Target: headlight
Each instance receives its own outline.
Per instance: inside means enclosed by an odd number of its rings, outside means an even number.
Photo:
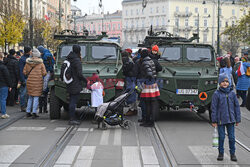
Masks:
[[[219,82],[216,80],[207,80],[209,81],[205,81],[205,85],[210,85],[217,84]]]
[[[169,80],[165,80],[165,84],[169,84]]]

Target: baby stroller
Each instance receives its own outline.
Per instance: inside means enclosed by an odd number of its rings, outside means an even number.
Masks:
[[[125,105],[127,99],[135,90],[136,89],[132,89],[128,92],[124,91],[126,92],[121,93],[121,95],[114,100],[110,102],[106,103],[104,103],[100,106],[99,106],[95,115],[95,119],[98,123],[98,128],[100,128],[100,123],[102,129],[107,129],[107,124],[111,126],[115,126],[118,125],[123,128],[128,130],[131,123],[131,121],[127,120],[124,119],[123,109]]]

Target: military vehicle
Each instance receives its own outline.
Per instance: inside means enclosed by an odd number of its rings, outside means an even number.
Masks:
[[[139,47],[145,47],[150,48],[155,44],[159,46],[159,50],[162,54],[159,60],[160,64],[162,65],[163,69],[158,75],[158,83],[160,90],[161,95],[160,98],[160,105],[162,109],[164,108],[178,110],[181,108],[190,108],[190,110],[195,111],[199,113],[204,113],[206,109],[210,109],[211,100],[213,94],[217,88],[218,74],[218,69],[216,65],[216,60],[214,47],[208,44],[196,43],[192,41],[199,38],[197,34],[195,34],[189,39],[184,38],[180,37],[175,37],[171,34],[167,32],[163,31],[154,33],[151,26],[151,30],[147,33],[149,34],[141,44],[138,44]],[[158,116],[158,113],[155,114],[156,120]]]
[[[84,35],[79,35],[74,31],[70,30],[66,30],[55,36],[53,38],[63,41],[57,48],[57,52],[54,76],[54,80],[50,81],[49,85],[51,93],[50,94],[50,119],[59,119],[61,114],[61,108],[63,107],[66,112],[68,110],[69,96],[66,90],[66,85],[60,78],[60,72],[61,66],[66,57],[72,50],[72,46],[76,44],[80,45],[81,49],[82,63],[82,72],[85,77],[90,77],[94,73],[98,74],[102,80],[104,85],[104,90],[105,94],[104,99],[105,102],[110,100],[114,98],[118,93],[122,91],[124,83],[121,70],[122,66],[121,55],[121,47],[118,43],[112,42],[105,40],[107,37],[106,33],[102,33],[102,35],[94,36],[89,36],[87,31]],[[84,88],[81,92],[77,107],[86,106],[90,105],[91,99],[91,93],[88,89]]]

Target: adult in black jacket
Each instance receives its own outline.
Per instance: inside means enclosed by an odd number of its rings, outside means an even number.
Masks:
[[[1,111],[2,115],[1,118],[7,118],[10,116],[6,114],[6,100],[8,95],[8,87],[11,87],[11,82],[9,73],[7,67],[4,65],[3,60],[4,57],[2,53],[0,53],[0,101]],[[9,88],[9,89],[11,92],[11,88]]]
[[[124,77],[125,75],[126,86],[126,90],[129,91],[135,88],[136,78],[137,72],[135,70],[135,64],[127,51],[123,51],[122,54],[123,68],[122,66],[123,72]],[[138,114],[137,113],[136,97],[136,93],[134,92],[128,97],[127,102],[128,106],[129,104],[129,109],[127,113],[126,112],[126,116],[130,116]]]
[[[81,90],[83,89],[84,83],[84,81],[86,86],[87,81],[85,77],[82,74],[81,54],[81,47],[78,45],[73,45],[72,49],[73,51],[68,54],[67,59],[70,63],[71,69],[72,70],[71,73],[73,80],[70,84],[67,85],[67,91],[70,95],[69,110],[70,115],[70,119],[69,124],[72,125],[78,125],[81,123],[75,119],[75,110]]]
[[[12,88],[8,95],[7,101],[7,105],[12,106],[14,106],[15,100],[15,95],[17,90],[17,86],[19,79],[19,70],[18,61],[15,57],[16,52],[14,51],[16,50],[13,49],[9,50],[9,54],[5,60],[5,64],[7,67],[10,75],[11,83],[11,88]]]

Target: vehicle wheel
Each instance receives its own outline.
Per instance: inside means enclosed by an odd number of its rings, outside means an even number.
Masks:
[[[60,119],[61,113],[61,105],[60,100],[55,94],[55,90],[53,89],[51,89],[50,100],[50,119]]]
[[[198,110],[199,115],[200,114],[205,113],[206,109],[205,107],[200,107]]]

